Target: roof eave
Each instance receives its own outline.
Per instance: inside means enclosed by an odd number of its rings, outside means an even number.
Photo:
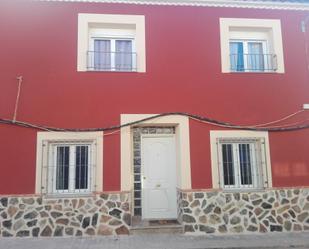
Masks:
[[[195,6],[216,7],[221,7],[244,8],[268,9],[289,10],[294,10],[309,11],[309,3],[301,3],[283,2],[261,1],[260,2],[256,1],[231,0],[36,0],[39,1],[46,1],[53,2],[51,1],[62,2],[81,2],[104,3],[118,3],[133,4],[156,5],[161,5],[184,6]]]

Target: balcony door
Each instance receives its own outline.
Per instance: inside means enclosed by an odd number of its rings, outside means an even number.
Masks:
[[[230,62],[232,71],[247,72],[262,72],[271,69],[272,61],[272,57],[267,52],[267,46],[266,41],[250,40],[230,40]]]

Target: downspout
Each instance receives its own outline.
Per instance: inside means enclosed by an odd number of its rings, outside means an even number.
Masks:
[[[305,52],[307,68],[308,73],[309,75],[309,57],[308,59],[309,51],[308,44],[306,36],[307,30],[306,26],[309,20],[309,16],[306,16],[304,20],[301,21],[301,30],[304,36],[305,48]]]
[[[309,54],[309,50],[308,43],[306,35],[307,33],[307,29],[306,27],[308,23],[309,19],[309,15],[308,15],[304,18],[305,19],[301,21],[301,30],[304,36],[305,48],[306,63],[307,67],[307,76],[309,76],[309,57],[308,59]],[[308,110],[309,108],[309,104],[303,104],[303,108],[304,110]]]

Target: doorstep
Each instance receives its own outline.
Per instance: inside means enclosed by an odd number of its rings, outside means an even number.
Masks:
[[[184,232],[184,227],[176,220],[151,220],[143,219],[142,221],[141,217],[135,216],[133,217],[132,218],[132,225],[130,230],[130,234],[135,234],[133,235],[140,234],[183,234]]]

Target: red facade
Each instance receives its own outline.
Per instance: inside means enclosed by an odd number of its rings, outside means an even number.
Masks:
[[[12,119],[16,97],[17,87],[16,76],[22,75],[23,79],[17,120],[56,127],[71,128],[106,127],[120,123],[120,114],[129,113],[148,113],[185,112],[209,117],[219,120],[244,125],[260,124],[275,120],[302,109],[303,104],[309,102],[309,85],[308,56],[305,52],[305,46],[309,44],[309,34],[304,34],[301,30],[300,23],[309,13],[304,11],[233,8],[135,5],[125,4],[42,2],[17,2],[10,1],[0,3],[0,70],[0,118]],[[126,14],[134,14],[145,15],[146,35],[146,73],[122,72],[77,72],[77,13]],[[221,73],[219,17],[281,19],[285,73]],[[35,190],[36,130],[0,124],[1,173],[0,178],[0,194],[33,194]],[[273,187],[309,186],[309,129],[288,132],[270,132],[270,147],[272,170]],[[217,127],[191,120],[190,127],[191,172],[193,189],[207,189],[212,187],[209,131]],[[104,137],[104,191],[120,191],[120,134],[116,134]],[[286,121],[280,124],[299,122],[308,119],[308,110]]]

